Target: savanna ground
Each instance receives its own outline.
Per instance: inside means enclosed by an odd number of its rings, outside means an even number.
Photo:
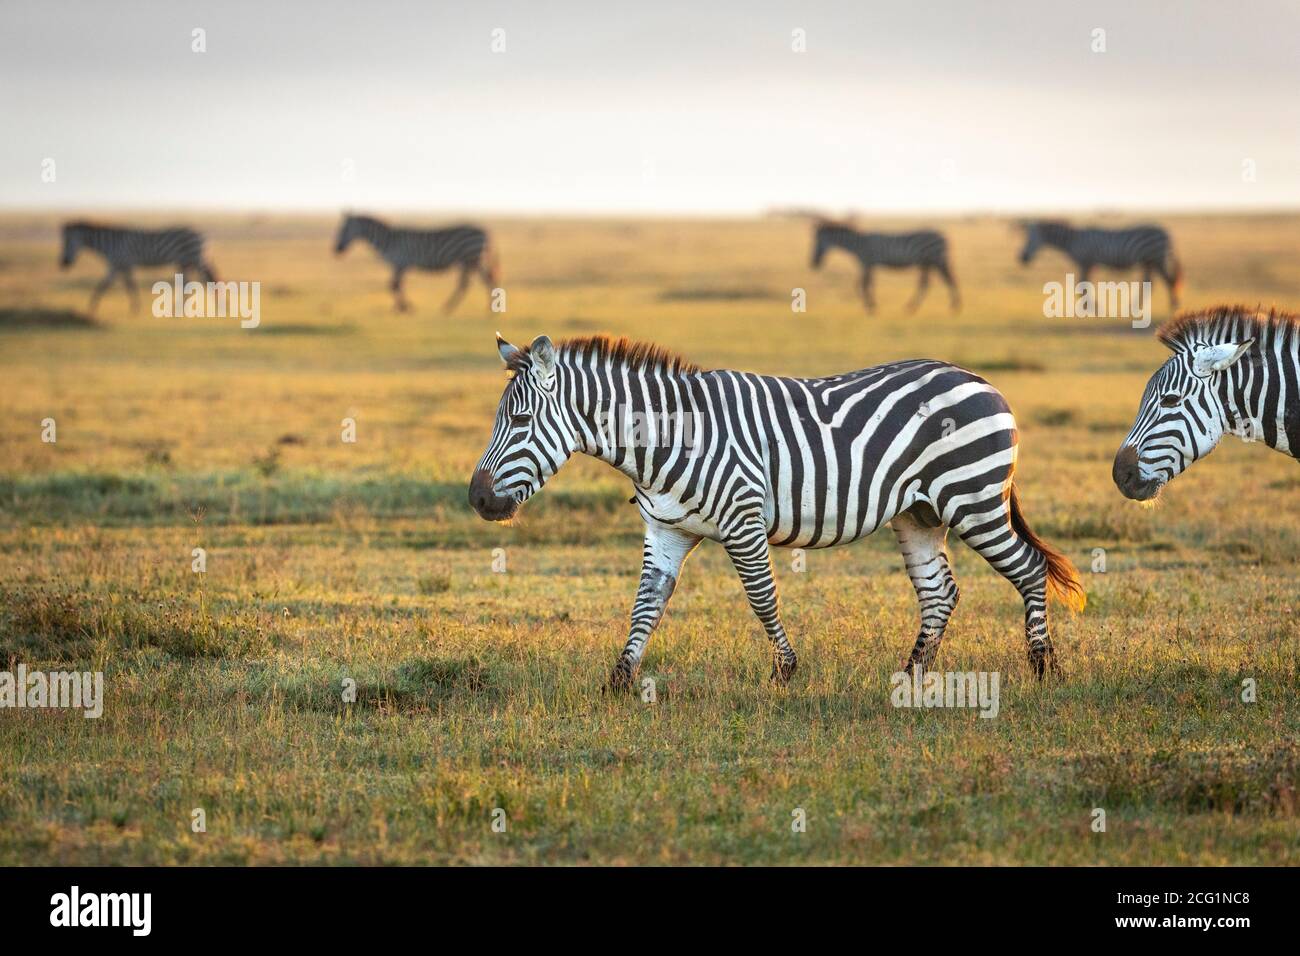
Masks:
[[[333,219],[184,216],[207,231],[221,276],[262,282],[261,328],[244,331],[231,319],[156,319],[149,312],[148,282],[137,314],[114,288],[92,324],[81,315],[102,266],[87,256],[61,274],[54,216],[0,218],[0,668],[104,670],[107,700],[101,720],[61,711],[0,711],[0,864],[29,863],[1294,863],[1300,860],[1296,560],[1300,553],[1296,463],[1232,439],[1147,508],[1123,500],[1110,482],[1111,459],[1164,348],[1120,319],[1044,319],[1041,286],[1067,270],[1050,251],[1027,270],[1014,261],[1019,240],[1003,221],[946,222],[966,309],[954,318],[939,287],[913,319],[900,312],[915,276],[882,275],[877,317],[862,315],[849,262],[832,254],[823,273],[810,273],[808,227],[795,221],[496,221],[509,311],[493,316],[476,287],[450,320],[437,314],[451,277],[410,277],[411,315],[391,311],[386,270],[366,247],[332,258]],[[950,544],[963,594],[937,667],[1002,673],[1001,712],[893,709],[888,684],[916,633],[915,599],[888,531],[851,547],[809,553],[803,574],[775,552],[785,616],[802,665],[788,689],[769,686],[767,644],[719,547],[706,543],[691,561],[642,671],[657,678],[656,703],[599,692],[623,640],[640,564],[641,527],[625,480],[597,462],[574,460],[508,528],[479,521],[466,506],[466,483],[486,441],[503,380],[491,333],[519,341],[604,331],[654,339],[705,365],[815,376],[917,355],[947,359],[981,372],[1010,398],[1022,428],[1018,478],[1029,523],[1077,562],[1090,593],[1086,613],[1053,622],[1068,680],[1038,687],[1024,663],[1021,605],[1015,591],[958,541]],[[1299,217],[1167,218],[1188,272],[1187,306],[1231,300],[1300,307]],[[792,288],[808,290],[808,312],[791,312]],[[207,573],[191,573],[193,548],[207,549]],[[56,419],[57,443],[41,442],[42,419]],[[357,442],[341,441],[341,420],[357,420]],[[1241,702],[1244,679],[1256,680],[1258,702]],[[205,809],[207,832],[191,832],[193,809]],[[356,680],[357,702],[342,702],[343,679]],[[806,811],[806,833],[791,832],[794,809]],[[1156,323],[1168,316],[1166,295],[1156,289]],[[1106,832],[1092,831],[1094,807],[1106,810]],[[1105,549],[1106,573],[1091,573],[1096,548]],[[506,810],[506,833],[490,827],[496,807]]]

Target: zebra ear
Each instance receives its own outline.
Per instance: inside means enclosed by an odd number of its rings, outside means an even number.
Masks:
[[[1200,348],[1193,353],[1193,370],[1198,376],[1203,377],[1228,368],[1241,358],[1250,348],[1254,342],[1253,338],[1241,343],[1226,343]]]
[[[546,335],[541,335],[534,340],[529,349],[529,354],[534,369],[541,377],[546,377],[554,372],[556,361],[556,352],[552,341]]]
[[[503,361],[509,364],[520,354],[520,350],[502,338],[499,332],[496,335],[496,341],[499,353]]]

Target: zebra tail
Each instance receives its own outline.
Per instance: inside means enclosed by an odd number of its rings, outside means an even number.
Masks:
[[[500,268],[499,257],[495,246],[490,244],[486,251],[486,261],[488,277],[490,284],[495,288],[500,286]]]
[[[1072,610],[1082,611],[1086,604],[1086,593],[1076,569],[1066,556],[1038,537],[1027,525],[1018,498],[1017,488],[1013,482],[1009,498],[1011,526],[1016,534],[1043,555],[1047,563],[1047,573],[1049,590]]]
[[[1182,265],[1179,259],[1171,253],[1170,258],[1170,264],[1172,268],[1173,276],[1173,289],[1175,296],[1181,298],[1183,290],[1184,272]]]

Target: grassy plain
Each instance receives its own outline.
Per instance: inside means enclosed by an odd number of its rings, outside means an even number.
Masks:
[[[1293,460],[1231,440],[1145,508],[1120,499],[1109,466],[1163,347],[1118,319],[1044,319],[1042,282],[1062,279],[1067,265],[1048,253],[1026,270],[1014,261],[1019,238],[996,219],[946,221],[966,308],[953,317],[939,288],[913,318],[901,314],[915,277],[882,275],[875,318],[861,312],[847,259],[810,272],[808,227],[793,221],[489,221],[500,242],[508,311],[492,316],[475,288],[452,319],[437,314],[451,277],[411,277],[412,314],[391,312],[386,270],[366,248],[333,259],[327,218],[192,215],[223,277],[262,282],[261,327],[242,331],[233,319],[157,319],[145,304],[133,315],[120,288],[107,295],[94,324],[81,317],[100,263],[58,272],[54,216],[0,216],[0,667],[104,670],[108,697],[100,720],[60,711],[0,711],[0,864],[43,863],[1300,863],[1300,709],[1297,638],[1300,473]],[[465,506],[465,484],[486,440],[503,381],[491,334],[519,341],[604,331],[657,340],[704,365],[814,376],[915,356],[946,358],[982,373],[1008,396],[1021,424],[1020,486],[1028,521],[1080,565],[1091,597],[1085,614],[1054,619],[1068,681],[1040,688],[1028,677],[1017,594],[959,542],[951,545],[963,595],[938,666],[1002,673],[1000,714],[891,708],[888,681],[915,636],[916,603],[889,534],[810,556],[802,574],[776,553],[785,617],[802,665],[790,688],[768,686],[766,643],[720,548],[707,544],[692,559],[643,669],[659,681],[656,704],[599,692],[622,641],[639,570],[641,529],[624,479],[594,461],[574,461],[508,528],[480,522]],[[1188,272],[1187,306],[1235,300],[1300,308],[1300,216],[1166,218]],[[792,288],[807,289],[808,312],[791,312]],[[191,573],[193,547],[207,550],[207,573]],[[57,443],[40,441],[44,418],[56,419]],[[343,679],[357,681],[357,703],[342,703]],[[339,437],[345,417],[359,426],[354,445]],[[1258,685],[1257,703],[1240,701],[1246,677]],[[1095,548],[1105,549],[1106,573],[1090,573]],[[192,832],[193,809],[205,810],[207,832]],[[794,810],[806,811],[807,832],[791,832]],[[1092,831],[1094,807],[1106,810],[1106,832]]]

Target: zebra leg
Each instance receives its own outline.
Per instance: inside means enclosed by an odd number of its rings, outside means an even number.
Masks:
[[[395,267],[391,281],[390,288],[394,295],[395,301],[395,307],[397,311],[402,312],[408,311],[410,307],[404,296],[402,285],[405,269],[404,267]]]
[[[443,314],[450,314],[456,307],[466,291],[468,287],[470,279],[469,266],[463,263],[461,266],[457,285],[448,299],[443,308]]]
[[[864,268],[860,280],[860,292],[865,307],[868,314],[874,313],[876,307],[876,303],[874,297],[872,281],[872,270],[869,268]]]
[[[488,295],[488,307],[490,311],[494,303],[494,297],[495,287],[490,266],[481,260],[476,269],[480,278]]]
[[[124,268],[121,272],[123,283],[129,295],[132,312],[137,312],[139,307],[139,298],[138,289],[134,279],[133,274],[130,268]]]
[[[949,288],[951,308],[954,313],[960,311],[961,307],[961,300],[959,290],[949,265],[946,260],[937,265],[937,270]]]
[[[797,657],[789,642],[780,618],[777,590],[773,575],[765,526],[761,519],[744,523],[724,539],[724,546],[740,578],[752,610],[764,627],[772,646],[774,665],[770,680],[784,684],[790,679],[797,667]]]
[[[89,306],[89,311],[92,316],[96,313],[99,302],[103,295],[112,284],[118,273],[117,267],[110,267],[109,271],[93,290]]]
[[[647,522],[643,551],[643,569],[632,613],[629,636],[609,679],[608,688],[612,691],[630,690],[642,659],[648,638],[660,621],[675,587],[684,561],[701,539],[697,536],[657,522]]]
[[[905,311],[909,314],[913,313],[918,308],[928,289],[930,268],[927,264],[920,267],[920,274],[918,286],[916,291],[905,307]]]
[[[1049,669],[1056,674],[1058,669],[1048,627],[1046,605],[1047,577],[1047,560],[1039,550],[1018,535],[1012,527],[1009,498],[970,506],[966,516],[951,526],[958,536],[1018,590],[1025,604],[1025,633],[1030,664],[1040,681]]]
[[[920,631],[905,666],[906,672],[911,673],[914,667],[929,668],[937,653],[948,621],[958,602],[959,590],[951,571],[945,546],[948,529],[942,524],[930,524],[911,512],[904,512],[894,517],[890,523],[898,542],[908,574],[916,591],[921,613]],[[931,512],[929,518],[938,521],[937,516]]]
[[[1178,286],[1177,267],[1171,270],[1165,262],[1159,262],[1156,267],[1162,278],[1166,283],[1169,293],[1171,305],[1171,309],[1175,309],[1179,308]]]

